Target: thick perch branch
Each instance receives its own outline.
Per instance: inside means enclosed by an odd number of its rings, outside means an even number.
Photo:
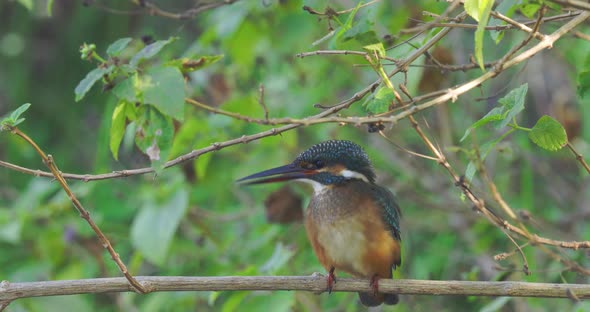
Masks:
[[[563,284],[516,282],[454,281],[412,280],[408,279],[398,280],[380,279],[379,284],[379,292],[388,293],[423,295],[499,296],[527,297],[566,298],[574,296],[579,299],[590,298],[590,285],[584,284]],[[321,276],[226,276],[222,277],[142,276],[136,276],[137,281],[147,290],[151,292],[166,291],[224,291],[247,290],[287,290],[310,291],[318,293],[325,291],[326,287],[325,277]],[[0,284],[0,302],[10,301],[21,298],[47,296],[115,292],[133,292],[132,288],[124,277],[118,278],[106,278],[54,281],[11,283],[4,281]],[[372,290],[368,280],[347,278],[339,278],[332,291],[350,292],[367,291]]]

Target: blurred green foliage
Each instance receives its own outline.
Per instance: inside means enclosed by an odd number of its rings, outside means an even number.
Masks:
[[[6,116],[53,157],[62,172],[92,174],[154,166],[158,173],[92,182],[70,181],[72,188],[134,275],[305,275],[323,271],[312,252],[301,223],[273,224],[267,222],[264,200],[281,185],[245,188],[234,185],[234,180],[259,170],[287,163],[308,146],[329,138],[350,139],[363,145],[371,157],[381,183],[396,191],[402,210],[403,265],[395,273],[395,278],[489,280],[588,283],[588,278],[569,271],[567,267],[531,246],[523,248],[533,275],[524,276],[519,256],[496,262],[492,256],[515,248],[502,232],[472,211],[445,172],[435,162],[410,155],[367,131],[366,126],[324,124],[301,128],[211,153],[162,171],[163,162],[211,144],[267,130],[273,126],[259,125],[208,112],[183,102],[189,96],[217,108],[255,118],[264,118],[258,86],[264,85],[264,98],[270,117],[304,118],[322,111],[313,104],[329,106],[348,98],[377,79],[379,75],[358,55],[322,55],[296,58],[295,53],[329,49],[374,51],[399,60],[437,33],[431,30],[412,39],[410,33],[397,37],[402,28],[415,26],[415,19],[430,21],[421,11],[441,14],[448,4],[443,1],[382,1],[362,8],[361,3],[338,1],[238,1],[182,21],[144,14],[113,14],[107,7],[127,12],[139,9],[129,1],[64,2],[20,1],[0,2],[0,116],[16,110],[23,103],[33,103],[22,116]],[[590,155],[587,99],[590,43],[567,36],[549,52],[535,56],[544,66],[522,64],[449,104],[422,113],[418,119],[447,154],[452,165],[464,172],[470,162],[473,187],[492,207],[496,208],[479,176],[474,158],[476,147],[483,153],[487,170],[508,203],[528,218],[523,219],[530,230],[543,236],[565,240],[589,240],[588,177],[568,151],[548,152],[531,143],[526,135],[511,134],[514,129],[529,131],[533,142],[546,149],[564,146],[562,128],[583,155]],[[0,172],[0,279],[11,282],[120,276],[119,271],[56,182],[1,167]],[[8,311],[62,311],[65,306],[74,311],[268,311],[361,311],[356,293],[313,294],[301,292],[181,292],[139,295],[129,293],[35,298],[12,302]],[[589,304],[554,299],[404,296],[394,311],[585,311]],[[469,55],[475,50],[479,64],[496,59],[526,37],[517,31],[480,31],[475,36],[473,30],[456,31],[438,44],[434,56],[447,55],[452,64],[470,64]],[[417,95],[463,83],[481,74],[480,69],[440,73],[423,56],[406,71],[408,92]],[[35,169],[46,169],[32,148],[17,137],[0,132],[0,160]],[[388,88],[382,87],[341,113],[351,117],[386,112],[394,96]],[[385,128],[384,133],[398,144],[418,153],[429,153],[406,121]],[[500,9],[515,18],[535,17],[541,5],[536,1],[518,1],[508,8],[503,0]],[[588,267],[588,257],[581,251],[562,250],[559,255]],[[305,5],[321,12],[351,10],[338,16],[313,15],[301,8]],[[309,199],[309,189],[293,185],[298,196]],[[193,1],[175,1],[173,8],[191,8]],[[548,34],[560,24],[548,24],[540,29]],[[393,77],[394,86],[406,80],[402,74]],[[161,7],[173,6],[160,0]]]

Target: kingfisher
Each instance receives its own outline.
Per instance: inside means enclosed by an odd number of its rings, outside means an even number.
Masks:
[[[330,294],[336,281],[335,270],[346,272],[356,277],[368,279],[373,292],[359,292],[359,299],[364,306],[377,306],[383,303],[390,305],[396,304],[399,300],[397,294],[384,294],[378,292],[378,282],[380,278],[391,279],[392,273],[401,263],[400,209],[392,192],[375,183],[375,173],[366,152],[358,145],[350,141],[342,140],[329,140],[314,145],[300,154],[289,164],[250,175],[236,181],[247,185],[295,180],[309,183],[315,189],[305,214],[305,228],[310,242],[319,261],[327,272],[327,289]]]

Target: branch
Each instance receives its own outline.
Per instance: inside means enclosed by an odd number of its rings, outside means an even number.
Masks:
[[[530,33],[536,38],[540,40],[544,40],[544,35],[535,31],[529,27],[523,24],[511,19],[508,17],[498,12],[492,11],[490,14],[494,17],[498,19],[502,20],[515,27],[526,32]],[[535,23],[535,25],[539,23],[538,19]],[[542,22],[542,18],[541,16],[541,20]]]
[[[223,0],[200,4],[198,1],[196,6],[183,12],[179,13],[174,13],[166,11],[158,7],[156,4],[149,1],[141,0],[130,0],[139,6],[146,9],[149,14],[174,19],[190,19],[194,17],[201,12],[217,8],[218,7],[232,4],[239,0]]]
[[[433,23],[429,22],[428,25],[428,29],[431,29],[439,27],[449,27],[453,28],[474,29],[474,30],[478,28],[478,24],[452,23]],[[579,15],[580,11],[570,11],[560,15],[556,15],[548,17],[543,18],[542,22],[544,23],[562,20],[563,19],[568,19],[575,16]],[[483,29],[487,30],[498,31],[517,29],[525,30],[522,27],[513,23],[510,23],[506,25],[487,26]],[[520,22],[513,21],[517,23],[525,26],[529,25],[533,25],[538,21],[532,20]],[[402,29],[399,34],[412,33],[417,32],[414,28],[410,28],[406,29]],[[496,14],[496,11],[491,12],[492,15]],[[502,18],[497,17],[498,19]],[[436,17],[439,15],[435,15]]]
[[[585,10],[589,10],[590,12],[590,4],[586,2],[574,0],[549,0],[552,2],[562,5],[569,6],[575,8]]]
[[[250,135],[244,136],[223,142],[219,143],[214,143],[210,146],[199,149],[180,156],[165,163],[163,168],[168,168],[198,157],[203,154],[219,150],[226,147],[242,143],[247,143],[265,137],[276,135],[302,126],[306,126],[317,123],[335,122],[354,123],[363,118],[354,118],[352,119],[331,117],[327,119],[324,118],[348,107],[373,91],[381,82],[380,78],[363,89],[355,93],[352,97],[341,102],[317,114],[304,119],[297,119],[285,118],[275,124],[282,124],[286,123],[287,125]],[[90,175],[92,174],[80,174],[60,173],[64,178],[69,179],[81,180],[85,182],[124,177],[135,175],[140,175],[154,172],[155,170],[150,167],[136,169],[116,171],[110,173]],[[399,62],[399,67],[390,74],[390,76],[403,70],[449,32],[452,28],[444,28],[420,48],[412,53],[405,59]],[[48,177],[53,177],[52,173],[39,170],[35,170],[22,167],[5,162],[0,161],[0,165],[17,171],[37,176]],[[257,120],[256,119],[225,111],[224,115],[248,121]],[[192,100],[188,103],[205,108],[203,103]],[[222,113],[217,109],[208,107],[208,110],[217,113]],[[467,15],[463,13],[458,18],[463,18]],[[264,122],[271,124],[272,119]],[[400,118],[406,118],[409,114]]]
[[[577,161],[580,162],[580,163],[585,170],[590,174],[590,167],[586,162],[584,159],[584,158],[574,147],[569,141],[567,144],[567,146],[572,152],[575,156]]]
[[[579,299],[590,298],[590,284],[567,284],[516,282],[510,281],[499,282],[477,281],[446,281],[399,279],[395,280],[381,279],[379,283],[379,291],[383,293],[392,293],[412,295],[440,295],[488,296],[534,297],[555,298],[569,298],[573,292]],[[165,291],[228,291],[247,290],[252,291],[259,290],[274,291],[278,290],[297,291],[308,291],[319,293],[326,291],[326,278],[318,274],[317,276],[233,276],[211,277],[157,276],[136,276],[137,280],[148,287],[150,292]],[[4,280],[0,285],[0,301],[10,301],[21,298],[48,296],[116,292],[129,292],[133,291],[125,278],[98,278],[90,279],[12,283]],[[364,279],[348,278],[339,278],[333,289],[336,292],[367,292],[372,291],[369,281]]]
[[[42,159],[43,163],[49,168],[52,174],[61,186],[76,209],[79,213],[80,217],[84,219],[95,233],[104,248],[108,251],[112,258],[131,286],[133,288],[139,292],[144,293],[147,292],[142,285],[136,281],[132,275],[131,275],[108,239],[103,233],[95,222],[91,218],[89,213],[83,206],[71,190],[67,182],[62,175],[54,161],[52,156],[47,154],[28,136],[16,127],[8,126],[10,132],[18,136],[32,146]]]

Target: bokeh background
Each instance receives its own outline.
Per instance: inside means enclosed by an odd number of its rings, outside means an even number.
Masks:
[[[224,276],[229,275],[306,275],[323,271],[307,240],[300,216],[309,199],[310,190],[300,185],[269,185],[245,188],[233,183],[239,177],[287,163],[307,147],[327,139],[351,139],[364,147],[374,163],[379,183],[396,192],[402,211],[403,263],[394,276],[398,278],[445,280],[505,280],[587,284],[589,279],[532,246],[523,247],[532,275],[524,276],[519,255],[497,262],[493,256],[516,248],[500,230],[476,213],[438,163],[406,153],[364,126],[319,124],[223,149],[154,174],[89,182],[71,181],[70,186],[113,244],[134,275]],[[296,53],[328,49],[362,50],[354,40],[336,45],[329,39],[322,40],[338,22],[302,10],[304,4],[322,12],[328,7],[340,10],[355,8],[356,1],[241,0],[182,20],[150,15],[130,1],[0,1],[0,116],[26,103],[33,103],[20,127],[52,156],[63,172],[93,174],[151,166],[148,158],[135,147],[132,132],[126,134],[116,161],[109,150],[109,131],[116,98],[98,85],[81,102],[74,101],[74,88],[96,64],[80,58],[79,46],[94,42],[100,55],[114,41],[125,36],[149,41],[178,37],[154,62],[191,54],[224,55],[223,60],[187,76],[187,94],[209,105],[256,118],[265,117],[259,101],[259,85],[264,85],[264,101],[271,117],[303,118],[322,111],[315,104],[330,106],[348,98],[378,78],[361,57],[346,55],[295,57]],[[444,150],[451,164],[462,174],[478,145],[506,130],[485,127],[461,143],[465,130],[497,104],[497,100],[524,82],[529,86],[525,109],[518,117],[519,124],[530,128],[541,115],[548,113],[563,124],[573,145],[585,156],[590,155],[587,99],[577,92],[580,74],[587,70],[588,41],[567,34],[553,48],[509,70],[456,100],[416,115],[428,135]],[[56,182],[0,167],[0,280],[17,282],[121,276],[117,268]],[[532,144],[524,133],[514,133],[495,147],[485,161],[487,170],[507,202],[525,218],[521,219],[534,234],[561,240],[590,240],[589,177],[569,151],[547,152]],[[36,298],[13,301],[7,311],[116,311],[363,311],[355,293],[321,294],[281,292],[187,292],[155,293],[144,296],[127,293]],[[401,31],[432,19],[423,11],[440,14],[449,6],[445,1],[380,1],[357,11],[358,32],[372,30],[389,50],[390,57],[403,58],[433,35],[434,29],[414,37]],[[563,299],[403,296],[400,304],[382,310],[398,311],[590,311],[588,303]],[[273,128],[214,114],[186,105],[184,121],[175,123],[175,142],[169,159],[212,144]],[[408,68],[406,85],[413,96],[444,89],[481,75],[481,69],[442,72],[423,57]],[[473,29],[455,29],[429,52],[443,64],[468,64],[473,53]],[[33,149],[17,137],[0,132],[0,160],[34,169],[46,169]],[[430,153],[407,121],[385,127],[384,134],[399,145],[418,153]],[[499,58],[526,36],[516,31],[507,31],[498,45],[486,33],[484,55],[488,62]],[[559,256],[586,266],[590,265],[587,251],[556,249]],[[160,8],[179,13],[195,5],[195,1],[155,1]],[[500,211],[477,174],[471,187],[494,209]],[[369,113],[360,101],[341,113],[347,116],[365,116]],[[565,21],[542,24],[541,31],[549,34]],[[514,19],[528,19],[516,10]],[[551,8],[548,15],[564,14]],[[405,81],[401,74],[393,82]],[[347,21],[346,13],[336,19]]]

